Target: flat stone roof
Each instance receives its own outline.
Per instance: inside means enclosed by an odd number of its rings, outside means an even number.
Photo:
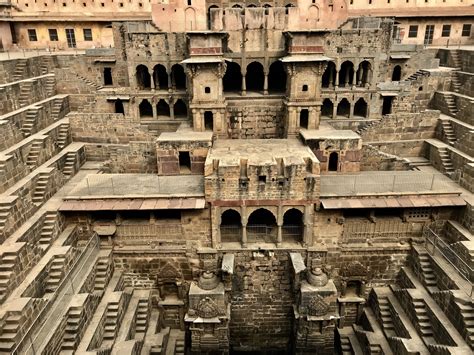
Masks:
[[[170,132],[164,132],[158,137],[156,141],[158,142],[181,141],[212,141],[213,132],[202,132],[186,131],[180,130],[182,131]]]
[[[311,140],[332,139],[360,140],[362,138],[357,133],[351,130],[345,130],[327,129],[311,130],[301,129],[300,134],[305,141]]]
[[[257,139],[235,140],[217,140],[211,149],[206,160],[206,165],[211,164],[215,160],[219,160],[219,166],[239,166],[241,159],[247,159],[249,165],[272,165],[276,164],[276,159],[283,159],[288,164],[305,164],[305,158],[310,159],[315,162],[319,162],[313,152],[299,140],[295,138],[287,139]]]
[[[65,200],[72,199],[111,199],[134,198],[146,199],[159,198],[191,198],[204,196],[204,176],[196,175],[160,176],[149,174],[94,174],[88,175],[75,186],[64,198]]]

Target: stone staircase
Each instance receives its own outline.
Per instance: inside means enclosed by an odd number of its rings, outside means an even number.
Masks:
[[[460,310],[461,317],[466,330],[465,336],[464,338],[469,345],[474,351],[474,312],[473,301],[468,302],[464,302],[460,300],[457,300],[456,303]]]
[[[31,91],[33,83],[32,81],[25,81],[21,83],[20,93],[18,99],[19,108],[20,107],[28,106],[31,95]]]
[[[13,252],[4,252],[0,260],[0,274],[4,276],[8,274],[12,274],[14,270],[17,260],[17,254]],[[8,294],[8,289],[10,278],[1,277],[0,282],[0,303],[3,303],[6,298]]]
[[[356,130],[356,133],[360,135],[361,135],[365,132],[369,130],[371,127],[380,122],[381,121],[372,121],[363,125]]]
[[[103,88],[103,86],[99,85],[88,79],[78,74],[76,74],[77,77],[87,85],[93,89],[95,90],[99,90]]]
[[[418,331],[421,337],[424,339],[425,343],[430,343],[434,342],[433,334],[433,330],[430,321],[427,311],[425,302],[421,299],[413,299],[413,303],[415,314],[417,320],[418,326]]]
[[[135,332],[138,333],[146,333],[148,323],[149,305],[149,299],[140,299],[138,302],[136,318],[136,325]]]
[[[108,279],[109,267],[110,269],[109,262],[110,262],[108,257],[101,257],[103,258],[99,258],[97,265],[95,278],[94,285],[94,291],[104,291],[107,285]]]
[[[51,56],[44,56],[42,59],[40,66],[40,71],[42,76],[43,75],[47,74],[50,72],[50,68],[52,68],[54,67],[54,63]]]
[[[452,50],[450,51],[452,60],[455,68],[457,69],[461,69],[462,67],[462,62],[461,62],[459,50]]]
[[[45,91],[47,96],[50,97],[55,95],[55,77],[53,76],[49,77],[47,77],[46,80],[44,87]]]
[[[39,111],[39,109],[37,108],[28,109],[28,110],[26,114],[26,117],[22,126],[21,130],[26,138],[27,137],[30,136],[36,124],[37,119]]]
[[[2,201],[0,198],[0,230],[4,229],[6,225],[7,220],[9,215],[9,212],[11,208],[11,203],[7,201]]]
[[[66,177],[70,177],[74,175],[75,169],[76,156],[75,152],[68,152],[66,158],[64,166],[62,170],[62,172]]]
[[[39,206],[43,204],[46,192],[47,192],[48,185],[50,177],[50,173],[48,172],[40,172],[38,175],[38,179],[36,182],[33,194],[32,200],[35,205]]]
[[[60,114],[63,103],[63,99],[54,99],[51,112],[51,117],[53,121],[55,121],[59,119],[59,114]]]
[[[424,70],[420,69],[405,79],[405,80],[410,81],[415,81],[419,78],[427,74],[428,72]]]
[[[40,237],[38,242],[39,246],[46,249],[50,246],[54,238],[54,232],[56,224],[57,218],[57,212],[56,212],[51,211],[46,213],[44,221],[42,227]]]
[[[31,168],[35,168],[37,166],[43,145],[43,141],[41,140],[34,140],[32,144],[27,157],[26,161],[26,165]]]
[[[378,301],[379,306],[380,310],[380,315],[382,326],[383,331],[386,337],[395,336],[396,336],[394,325],[392,319],[388,302],[388,300],[385,296],[384,298],[379,298]]]
[[[21,312],[14,311],[9,313],[2,328],[0,336],[0,353],[10,354],[14,348],[16,344],[15,338],[17,338],[17,334],[19,333],[21,325],[22,316]]]
[[[55,256],[51,263],[51,266],[48,273],[48,276],[45,283],[45,293],[51,292],[49,293],[55,292],[55,291],[59,285],[65,269],[65,264],[66,258],[62,256]]]
[[[64,123],[60,125],[57,140],[57,144],[60,149],[62,149],[68,144],[69,132],[69,123]]]
[[[452,71],[451,74],[450,79],[451,77],[451,90],[454,92],[458,93],[461,87],[461,85],[457,71]]]
[[[443,120],[440,120],[441,125],[444,136],[449,145],[453,146],[455,144],[456,140],[456,136],[452,125],[450,121],[445,119],[441,119]]]
[[[82,315],[82,307],[71,307],[68,312],[66,326],[61,346],[61,350],[75,350],[77,345],[77,338],[78,330],[80,326]]]
[[[446,92],[444,92],[443,95],[448,109],[451,116],[452,115],[454,118],[456,115],[459,111],[457,107],[455,99],[452,93]]]
[[[452,163],[448,149],[444,147],[440,147],[439,146],[438,151],[443,169],[443,171],[446,175],[450,176],[454,171],[454,167]]]
[[[26,69],[27,61],[26,59],[18,59],[16,63],[15,68],[12,79],[14,80],[12,81],[17,81],[23,79],[24,73]]]
[[[423,282],[427,288],[428,289],[432,289],[436,287],[437,285],[437,280],[432,268],[430,259],[427,252],[423,252],[425,253],[419,253],[418,255],[418,259],[420,267]]]
[[[107,307],[103,338],[106,341],[113,341],[115,337],[118,328],[119,306],[119,302],[111,302]]]

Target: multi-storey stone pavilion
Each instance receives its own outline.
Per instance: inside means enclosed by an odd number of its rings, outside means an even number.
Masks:
[[[134,2],[96,3],[88,18],[70,12],[82,3],[43,2],[54,9],[43,11],[40,2],[0,2],[2,43],[11,50],[0,56],[0,354],[315,354],[472,354],[474,347],[473,262],[474,258],[474,55],[470,24],[474,19],[473,7],[448,1],[446,25],[452,23],[456,47],[444,45],[442,33],[425,37],[424,44],[442,44],[444,48],[426,47],[414,37],[415,19],[444,21],[431,5],[408,6],[394,17],[384,17],[391,5],[364,11],[360,1],[330,0],[254,3],[184,0],[162,3]],[[66,27],[68,45],[77,26],[84,30],[84,39],[71,46],[89,49],[72,51],[58,45],[56,26]],[[37,51],[17,51],[28,47],[25,34],[40,44]],[[403,37],[404,25],[410,26],[410,33]],[[89,46],[89,34],[98,42]]]

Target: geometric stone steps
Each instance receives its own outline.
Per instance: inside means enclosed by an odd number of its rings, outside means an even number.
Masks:
[[[60,283],[65,271],[65,264],[66,258],[62,256],[55,256],[51,264],[45,284],[45,292],[55,292]]]
[[[438,147],[438,151],[439,155],[443,168],[445,174],[449,176],[453,173],[454,173],[454,167],[452,163],[448,149],[445,147]]]
[[[52,70],[54,67],[54,63],[51,56],[43,56],[41,62],[40,67],[40,71],[41,75],[45,75],[49,73],[51,68]]]
[[[38,180],[36,181],[35,188],[33,194],[32,200],[35,205],[40,206],[44,201],[45,195],[47,191],[49,180],[51,176],[50,172],[40,172],[38,175]]]
[[[76,152],[67,152],[64,166],[62,170],[63,175],[67,176],[65,177],[70,177],[74,174],[75,170],[76,156]]]
[[[437,286],[437,281],[436,276],[433,271],[431,264],[431,260],[428,255],[427,253],[419,253],[418,255],[418,259],[422,274],[423,278],[423,280],[422,280],[427,288],[432,289],[432,288]]]
[[[452,125],[450,121],[448,120],[440,120],[443,132],[446,139],[449,145],[453,146],[456,141],[456,136]]]
[[[44,220],[41,230],[40,238],[38,242],[39,246],[45,249],[49,248],[53,240],[54,234],[55,229],[58,217],[57,212],[47,211]]]
[[[459,111],[459,110],[457,107],[456,101],[452,93],[446,92],[441,93],[443,94],[447,107],[450,113],[454,118]]]
[[[27,106],[30,100],[33,81],[23,81],[21,85],[20,93],[18,98],[18,102],[20,108],[21,107]]]
[[[387,338],[393,336],[397,336],[394,325],[392,320],[392,316],[390,310],[388,299],[387,297],[380,297],[382,298],[378,298],[378,302],[380,311],[380,316],[381,318],[383,331]]]
[[[416,317],[418,324],[418,331],[421,337],[424,339],[425,343],[435,343],[433,336],[433,330],[430,319],[428,315],[425,302],[421,299],[413,298],[412,304],[413,304]]]
[[[105,290],[111,271],[112,266],[110,257],[106,256],[108,257],[100,257],[98,261],[96,269],[96,273],[94,283],[94,291],[101,291]]]
[[[54,99],[51,111],[51,117],[53,121],[55,121],[59,119],[59,114],[61,110],[63,104],[63,100],[62,98],[60,99]]]
[[[11,210],[12,206],[11,204],[3,203],[1,200],[0,202],[0,229],[2,229],[5,227],[7,219],[8,219],[10,210]]]
[[[36,123],[39,111],[39,108],[32,108],[27,110],[26,117],[21,128],[22,133],[23,131],[24,137],[26,137],[30,136]]]
[[[420,69],[413,74],[406,78],[407,81],[415,81],[420,77],[427,74],[428,73],[424,70]]]
[[[145,333],[147,329],[148,324],[149,306],[149,299],[139,299],[136,314],[136,325],[135,332],[138,333]]]
[[[112,340],[115,338],[117,330],[118,323],[119,309],[119,303],[117,302],[111,302],[107,307],[106,315],[106,319],[104,329],[103,339],[106,340]]]
[[[461,84],[459,80],[458,73],[457,71],[452,71],[451,74],[451,87],[453,92],[457,92],[458,94],[460,87],[461,89]]]
[[[460,299],[456,299],[455,302],[457,307],[460,311],[460,315],[462,322],[462,329],[458,329],[462,335],[462,330],[465,330],[464,338],[470,347],[474,350],[474,303],[472,300],[466,301]]]
[[[18,254],[14,252],[4,252],[0,260],[0,275],[2,275],[0,279],[0,303],[3,303],[7,296],[9,292],[8,291],[10,284],[10,277],[14,272],[15,267],[18,261]]]
[[[27,61],[26,59],[17,59],[17,63],[16,63],[14,72],[12,77],[12,81],[18,81],[22,79],[23,79],[25,70],[26,69]]]
[[[95,90],[99,90],[103,88],[103,86],[99,85],[84,77],[78,74],[75,74],[78,78],[90,87],[94,89]]]
[[[462,62],[461,62],[459,50],[450,50],[451,57],[453,61],[454,67],[456,69],[461,70],[462,68]]]
[[[55,77],[53,76],[46,78],[44,86],[46,94],[46,96],[50,97],[55,95],[55,84],[56,86]]]
[[[32,144],[26,160],[26,165],[32,168],[37,166],[40,154],[43,147],[43,140],[34,140]]]
[[[62,149],[67,145],[69,134],[69,123],[64,123],[59,126],[59,128],[57,140],[57,144],[60,149]]]

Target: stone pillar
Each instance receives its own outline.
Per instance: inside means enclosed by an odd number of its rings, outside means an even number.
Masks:
[[[345,74],[344,83],[344,87],[347,87],[349,83],[349,79],[350,71],[348,70],[346,70]]]
[[[156,103],[155,105],[154,100],[151,100],[152,109],[153,115],[153,119],[157,119],[157,112]]]
[[[264,95],[268,95],[268,73],[264,73]]]
[[[246,79],[245,74],[242,74],[242,82],[241,91],[241,95],[244,96],[246,95]]]
[[[353,118],[354,114],[354,112],[355,104],[352,102],[350,102],[349,118]]]
[[[352,81],[352,88],[354,89],[356,86],[357,80],[356,75],[357,77],[357,72],[354,70]]]
[[[363,68],[359,68],[361,69],[357,71],[357,86],[362,86],[362,78],[364,77],[363,72],[364,71]]]
[[[247,223],[248,219],[247,218],[246,206],[242,206],[241,210],[241,214],[242,232],[242,247],[245,248],[247,247],[247,229],[246,231]]]
[[[336,75],[335,80],[335,88],[337,89],[339,86],[339,71],[335,70]]]
[[[329,83],[328,87],[331,88],[335,87],[334,86],[333,84],[334,74],[335,69],[333,67],[329,72]]]
[[[174,119],[174,104],[169,104],[170,115],[171,119]]]
[[[172,92],[172,88],[171,73],[167,73],[168,77],[168,91],[171,92]]]
[[[334,103],[333,108],[333,112],[332,117],[334,120],[337,116],[337,109],[338,103]]]
[[[149,70],[150,80],[150,85],[152,90],[154,91],[155,89],[155,85],[153,71],[150,72]],[[159,87],[158,88],[159,90]]]

